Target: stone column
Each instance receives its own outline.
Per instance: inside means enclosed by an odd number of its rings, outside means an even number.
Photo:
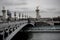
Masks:
[[[3,16],[2,20],[3,19],[4,22],[6,19],[6,11],[4,6],[2,10]]]
[[[39,13],[39,9],[38,8],[40,7],[37,7],[36,12],[36,19],[39,19],[40,17]]]

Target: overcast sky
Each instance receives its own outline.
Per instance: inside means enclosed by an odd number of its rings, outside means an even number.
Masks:
[[[37,16],[36,15],[35,10],[38,5],[39,7],[41,17],[55,17],[60,15],[60,0],[0,0],[0,15],[2,15],[1,11],[3,6],[5,6],[7,10],[8,9],[11,11],[28,11],[28,15],[32,16],[33,17]],[[18,14],[18,13],[17,12],[17,14]]]

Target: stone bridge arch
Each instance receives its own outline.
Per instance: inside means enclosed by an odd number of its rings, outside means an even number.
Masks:
[[[24,26],[21,30],[26,31],[24,30],[28,30],[30,27],[34,27],[34,25],[33,24],[28,24]]]
[[[24,32],[24,30],[29,29],[29,27],[33,27],[34,25],[31,24],[30,23],[25,25],[25,26],[21,28],[18,32],[12,37],[11,40],[27,40],[30,39],[32,37],[32,34],[28,32]],[[22,30],[23,30],[23,31]],[[21,31],[22,31],[22,32]]]

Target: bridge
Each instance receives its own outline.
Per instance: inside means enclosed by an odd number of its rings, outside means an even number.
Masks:
[[[49,31],[60,31],[60,28],[58,26],[57,29],[59,30],[56,30],[56,27],[49,27],[51,28],[47,27],[48,28],[44,27],[33,27],[35,23],[34,21],[28,22],[30,21],[24,20],[19,21],[11,22],[0,24],[0,38],[3,38],[1,39],[0,40],[10,40],[20,31],[25,31],[21,29],[25,28],[27,26],[28,27],[31,26],[31,28],[26,31],[29,32],[34,32],[38,31],[39,32],[43,31],[44,32],[48,30]],[[48,23],[54,23],[52,22],[56,23],[60,23],[60,22],[57,21],[57,22],[52,21],[54,22],[49,21],[51,22],[42,21]],[[29,25],[30,26],[28,26],[28,25]]]
[[[43,22],[51,25],[54,26],[54,23],[60,23],[60,21],[35,21],[38,22]]]
[[[29,23],[28,21],[24,20],[22,21],[11,22],[0,24],[0,36],[2,36],[2,39],[0,39],[1,40],[11,40],[14,36],[16,34],[25,26],[28,25],[34,25],[34,23]]]

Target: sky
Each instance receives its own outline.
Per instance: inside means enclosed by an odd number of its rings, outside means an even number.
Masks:
[[[27,14],[32,17],[36,17],[36,12],[35,11],[37,6],[39,6],[40,13],[39,13],[41,17],[55,17],[60,16],[60,0],[0,0],[0,15],[2,15],[2,12],[1,11],[3,6],[5,6],[6,11],[7,9],[11,11],[16,11],[17,11],[17,18],[18,16],[18,12],[23,11],[23,13],[24,15],[25,13],[24,12],[26,12],[26,15]],[[12,16],[13,16],[13,12],[12,12]]]

